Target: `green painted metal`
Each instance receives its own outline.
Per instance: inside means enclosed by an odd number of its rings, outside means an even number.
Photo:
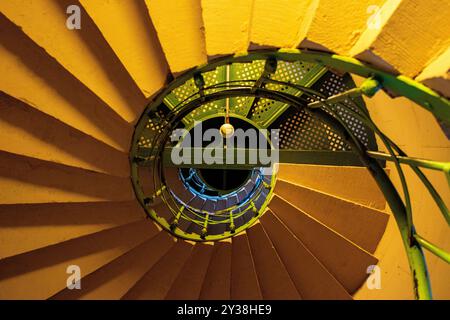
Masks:
[[[365,64],[353,58],[321,52],[308,51],[304,51],[297,49],[281,49],[277,51],[265,50],[255,51],[222,57],[195,68],[179,76],[161,92],[161,94],[155,101],[155,105],[163,100],[165,95],[191,78],[194,73],[198,72],[202,73],[214,70],[218,67],[228,64],[237,63],[248,63],[257,60],[265,60],[270,57],[274,57],[280,60],[292,62],[299,61],[312,62],[344,72],[352,73],[365,78],[373,78],[380,82],[383,87],[393,94],[406,97],[424,108],[428,110],[445,123],[450,125],[450,101],[429,88],[403,75],[393,75],[379,70],[371,66]]]
[[[311,86],[326,73],[327,69],[321,65],[315,64],[311,69],[305,76],[302,80],[295,84],[297,84],[305,87],[309,87]],[[279,106],[274,107],[264,114],[264,120],[261,125],[266,128],[270,126],[275,120],[289,108],[289,104],[284,104]],[[292,89],[294,88],[290,88],[284,91],[295,96],[301,96],[302,93]]]
[[[435,245],[423,238],[417,234],[414,235],[414,236],[418,243],[424,248],[428,250],[446,262],[450,264],[450,253],[449,253]]]
[[[247,212],[255,209],[254,205],[249,205],[238,213],[233,213],[233,211],[238,209],[240,205],[231,206],[226,210],[216,211],[214,216],[220,218],[220,220],[215,220],[209,219],[209,213],[205,211],[201,211],[195,212],[184,206],[181,207],[173,200],[168,187],[161,188],[164,192],[160,195],[164,202],[175,204],[175,207],[168,207],[173,214],[175,223],[171,223],[164,218],[158,216],[158,213],[151,208],[146,208],[147,214],[165,229],[176,236],[187,240],[198,241],[215,241],[230,237],[239,232],[243,231],[257,221],[256,216],[237,228],[234,225],[233,221],[242,216]],[[142,167],[148,166],[158,159],[157,154],[154,154],[152,148],[146,147],[139,147],[132,163],[132,170],[136,170],[135,165]],[[259,216],[263,213],[271,199],[276,179],[274,173],[268,186],[269,193],[263,195],[260,191],[256,196],[254,200],[259,200],[262,196],[263,202],[259,209]],[[202,232],[199,234],[187,232],[178,228],[177,225],[181,218],[202,227]],[[234,227],[220,234],[208,235],[208,227],[216,224],[226,224]],[[203,97],[199,96],[189,103],[196,105],[198,100],[204,103],[214,102],[220,100],[224,100],[226,96],[217,95],[218,99],[206,101],[207,96]],[[203,114],[197,119],[201,121],[217,117],[223,117],[224,113],[216,113],[212,115]],[[171,155],[166,152],[171,149],[166,149],[162,154],[162,161],[164,168]],[[252,124],[252,126],[261,129],[258,125],[254,123],[250,120],[240,115],[231,115]],[[190,122],[185,131],[188,132],[194,127],[194,122]],[[133,179],[133,186],[139,189],[139,179]],[[142,191],[136,194],[141,202]]]
[[[272,198],[273,194],[269,193],[261,207],[252,219],[244,225],[229,231],[226,231],[221,234],[213,235],[208,235],[207,230],[201,234],[188,233],[173,226],[165,219],[159,216],[153,208],[147,208],[146,211],[152,219],[158,223],[161,227],[175,236],[187,240],[199,242],[200,241],[217,241],[232,237],[236,234],[238,234],[250,227],[256,222],[265,211]],[[232,221],[241,216],[250,210],[254,211],[256,209],[252,203],[246,209],[238,214],[232,214],[229,219],[220,220],[219,224],[227,224],[231,225]],[[204,228],[210,225],[217,224],[208,219],[206,225],[204,219],[195,219],[184,217],[185,219],[202,226]],[[182,218],[185,207],[183,210],[179,209],[175,214],[178,219]],[[273,177],[268,187],[273,190],[275,186],[276,179]],[[230,212],[237,208],[236,207],[230,207]]]
[[[396,156],[397,160],[402,164],[406,164],[417,167],[421,167],[434,170],[445,172],[449,170],[450,166],[450,162],[443,162],[423,159],[415,158],[400,156]],[[392,161],[392,156],[381,152],[368,151],[367,153],[374,158]]]
[[[367,154],[371,157],[376,159],[380,159],[390,161],[396,161],[402,164],[406,164],[412,167],[413,171],[416,173],[431,195],[450,227],[450,212],[445,203],[429,181],[426,177],[418,168],[419,167],[425,168],[433,170],[441,171],[445,173],[450,186],[450,182],[448,173],[450,166],[450,162],[441,162],[423,159],[413,158],[405,156],[394,156],[387,154],[379,152],[368,151]]]
[[[361,162],[369,169],[384,195],[393,213],[400,231],[410,265],[416,297],[420,299],[432,299],[431,289],[422,246],[431,252],[448,262],[448,253],[425,240],[416,234],[412,217],[412,212],[407,184],[400,164],[410,165],[429,191],[443,212],[448,212],[442,199],[418,167],[444,171],[450,184],[450,164],[407,157],[402,150],[381,132],[371,120],[367,112],[362,109],[362,115],[352,111],[353,115],[377,133],[388,150],[389,154],[382,154],[366,150],[345,124],[330,107],[332,103],[341,103],[343,97],[352,99],[362,94],[371,97],[382,87],[391,94],[406,97],[429,111],[445,124],[450,125],[450,102],[430,89],[404,76],[393,75],[376,69],[352,58],[324,53],[306,52],[295,49],[274,51],[259,51],[216,59],[210,63],[193,69],[178,77],[161,92],[147,108],[137,125],[130,153],[131,170],[133,183],[138,199],[144,204],[145,195],[139,187],[138,164],[146,161],[145,146],[137,144],[150,118],[149,114],[164,101],[173,110],[183,102],[183,107],[194,109],[196,104],[216,103],[215,112],[227,102],[245,98],[248,102],[254,99],[271,99],[283,105],[301,107],[298,103],[298,96],[287,90],[278,91],[276,85],[283,85],[272,78],[264,87],[255,90],[233,87],[229,81],[224,88],[219,86],[208,88],[207,80],[204,85],[198,76],[195,84],[194,75],[203,75],[223,69],[221,79],[230,80],[225,66],[231,65],[231,73],[237,73],[235,67],[246,64],[260,64],[268,59],[275,59],[279,61],[311,63],[322,70],[329,68],[358,75],[369,79],[360,88],[328,99],[323,103],[310,105],[309,112],[337,130],[352,147],[352,151],[357,154]],[[241,228],[208,238],[204,235],[185,234],[174,229],[151,208],[146,208],[149,215],[177,236],[194,241],[217,240],[232,236],[246,228]],[[394,162],[400,176],[405,198],[404,202],[376,158]],[[182,86],[196,87],[192,94],[171,96],[173,91]],[[259,78],[244,77],[239,79],[232,76],[237,82],[251,88]],[[305,161],[298,151],[292,154],[286,153],[284,158],[294,161]],[[255,222],[271,199],[267,197],[261,210],[255,213],[255,217],[249,225]],[[204,226],[215,222],[208,220],[198,220],[187,217],[197,223],[202,222]],[[231,225],[238,216],[233,214],[226,222]],[[320,162],[321,157],[316,153],[310,161]],[[274,189],[275,180],[273,175],[272,180],[266,187]],[[175,216],[180,218],[184,210],[176,210]],[[190,118],[199,117],[198,111]],[[163,189],[162,198],[168,192]],[[246,210],[254,210],[250,204]],[[236,113],[245,114],[245,109]],[[275,111],[275,118],[280,114]],[[326,108],[330,113],[322,111]],[[303,88],[303,94],[308,92]],[[183,119],[185,124],[190,122]],[[264,125],[272,122],[266,121]]]
[[[243,81],[254,80],[254,88],[265,87],[275,90],[282,90],[293,95],[300,96],[302,93],[292,87],[286,87],[283,83],[290,82],[288,83],[309,87],[324,75],[327,70],[325,67],[314,63],[297,62],[292,65],[281,61],[277,67],[272,70],[272,73],[264,72],[264,60],[256,60],[252,62],[240,63],[235,63],[231,64],[231,72],[230,79],[238,83],[246,83]],[[287,109],[289,105],[274,101],[267,101],[262,100],[257,97],[248,97],[244,99],[242,97],[232,98],[230,104],[232,112],[243,115],[248,115],[251,119],[265,128],[269,126],[273,121]],[[257,105],[256,114],[250,110],[255,104]],[[297,75],[302,71],[302,77],[294,77],[295,73]]]
[[[361,86],[336,95],[330,97],[322,101],[316,101],[308,104],[308,108],[319,108],[323,106],[331,105],[332,104],[341,102],[348,98],[352,99],[353,98],[357,98],[365,95],[369,97],[373,97],[376,93],[381,88],[379,82],[373,79],[366,79]]]
[[[180,153],[181,147],[169,147],[164,150],[164,165],[169,167],[219,169],[247,170],[259,167],[270,167],[271,163],[264,163],[260,157],[258,149],[245,149],[243,148],[223,149],[221,153],[223,156],[221,163],[212,163],[217,158],[214,149],[202,148],[186,148],[182,150],[190,155],[189,159],[186,163],[178,164],[173,163],[171,157],[172,152]],[[300,150],[279,149],[271,151],[278,153],[278,163],[305,164],[309,164],[335,166],[363,166],[360,160],[353,152],[341,151],[320,151]],[[150,148],[140,150],[146,157],[142,158],[140,166],[149,166],[154,159]],[[201,163],[194,163],[193,156],[195,153],[204,155]],[[250,162],[250,153],[256,154],[256,162]],[[245,162],[238,162],[237,159],[243,159]],[[272,155],[268,153],[268,158]]]
[[[227,71],[226,66],[219,66],[216,70],[212,70],[204,74],[200,72],[193,74],[193,78],[182,85],[172,92],[167,95],[164,99],[165,104],[172,110],[182,103],[199,96],[209,93],[212,90],[205,90],[204,87],[208,87],[217,83],[221,83],[227,81]],[[225,101],[216,101],[212,104],[206,105],[199,109],[196,114],[186,118],[183,121],[185,125],[188,125],[199,116],[212,115],[218,112],[223,112],[226,102]],[[199,86],[203,86],[201,90],[199,90]]]

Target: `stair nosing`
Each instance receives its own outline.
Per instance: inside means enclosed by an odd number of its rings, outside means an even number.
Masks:
[[[368,209],[372,211],[375,211],[380,214],[390,216],[389,212],[386,211],[386,209],[382,210],[374,207],[344,198],[340,197],[336,195],[332,194],[307,186],[304,185],[299,182],[293,182],[286,179],[281,178],[277,178],[277,180],[279,180],[294,186],[306,189],[323,195],[343,202],[361,207]]]
[[[312,216],[308,213],[300,208],[299,208],[290,202],[286,200],[281,196],[277,194],[273,194],[282,200],[284,202],[285,202],[308,217],[310,219],[321,225],[331,232],[335,234],[342,239],[360,250],[366,254],[374,258],[378,261],[378,258],[374,255],[369,252],[343,235],[327,226],[319,220]],[[276,216],[276,210],[271,209],[271,211],[275,213]],[[270,204],[268,206],[270,209]],[[289,229],[292,231],[290,228]]]
[[[343,290],[348,293],[348,295],[352,297],[352,296],[347,290],[343,284],[336,278],[334,274],[332,274],[329,270],[316,256],[301,239],[299,239],[287,225],[269,208],[265,211],[271,210],[270,211],[276,220],[282,225],[283,225],[291,237],[292,237],[304,248],[307,253],[311,255],[311,256],[317,264],[321,266],[324,271],[328,273],[329,276],[333,278],[336,282],[336,283],[340,285]],[[275,250],[278,252],[276,246],[274,245]],[[280,255],[280,258],[282,261],[281,257]],[[284,264],[283,260],[282,263]]]

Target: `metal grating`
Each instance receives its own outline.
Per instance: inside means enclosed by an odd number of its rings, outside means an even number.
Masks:
[[[170,109],[175,108],[178,104],[182,102],[186,103],[198,97],[198,89],[195,84],[193,79],[191,78],[184,84],[173,90],[172,93],[165,98],[165,102]],[[183,119],[183,123],[187,124],[199,117],[224,111],[226,101],[222,100],[208,103],[191,112],[188,116]],[[202,74],[205,82],[205,88],[225,81],[226,67],[223,66],[213,70]],[[205,90],[205,94],[213,93],[216,89],[211,89],[209,90]]]
[[[276,73],[271,77],[275,80],[305,85],[312,81],[316,75],[320,73],[321,67],[317,64],[299,61],[293,62],[279,61]],[[250,118],[254,121],[266,128],[275,118],[290,106],[268,99],[258,99]],[[244,63],[233,65],[232,80],[257,80],[261,75],[264,69],[265,60],[258,60],[251,63]],[[246,116],[255,98],[248,97],[231,99],[231,111]],[[296,90],[284,85],[272,84],[267,84],[267,89],[285,92],[292,94],[299,94]]]
[[[294,110],[288,105],[272,100],[263,98],[258,100],[252,114],[248,117],[261,126],[280,129],[279,144],[280,148],[311,150],[346,151],[350,149],[342,139],[330,128],[313,118],[303,111]],[[276,80],[308,86],[328,97],[356,87],[350,75],[339,75],[328,71],[318,64],[300,61],[293,62],[279,61],[276,73],[271,77]],[[233,85],[242,85],[247,87],[254,84],[245,81],[259,79],[264,70],[265,60],[256,60],[250,63],[237,63],[227,66],[223,66],[211,71],[204,73],[205,87],[221,83],[227,80],[227,67],[231,73],[229,79],[233,81]],[[229,101],[231,114],[247,115],[255,98],[251,97],[238,97],[217,101],[203,105],[187,116],[183,121],[186,126],[196,119],[205,116],[224,112],[227,101]],[[373,133],[341,106],[334,104],[334,110],[349,127],[362,143],[370,149],[377,149]],[[192,78],[165,98],[165,102],[169,108],[173,108],[180,103],[198,97],[198,90]],[[299,96],[301,92],[288,86],[279,84],[267,84],[267,89],[279,91]],[[357,99],[350,101],[348,99],[342,102],[357,112],[356,103],[365,108],[363,100]],[[318,97],[309,97],[305,95],[301,98],[307,103],[318,99]],[[141,145],[148,145],[149,137],[142,137]],[[207,89],[204,94],[208,94],[221,89]]]
[[[239,82],[239,80],[257,80],[261,75],[264,69],[265,61],[263,60],[256,60],[251,63],[236,63],[231,66],[231,80],[238,81],[234,84],[250,85],[248,82]],[[253,98],[249,97],[240,97],[236,98],[230,98],[230,112],[244,116],[246,116],[253,100]]]
[[[153,137],[161,133],[164,125],[164,119],[167,113],[160,107],[152,116],[153,117],[148,117],[147,124],[146,122],[145,128],[142,132],[142,135],[139,137],[138,144],[139,147],[152,147],[152,143]]]
[[[279,138],[279,145],[281,149],[313,150],[334,151],[350,151],[350,148],[345,141],[330,128],[320,121],[315,119],[303,110],[298,111],[293,108],[289,108],[271,127],[280,129]],[[355,87],[355,85],[350,75],[346,74],[342,76],[330,72],[323,76],[311,88],[321,93],[327,97],[340,93]],[[349,127],[358,139],[371,150],[376,150],[376,144],[374,135],[362,122],[354,117],[340,105],[333,105],[336,112]],[[355,101],[344,100],[344,104],[356,111],[355,103],[365,108],[364,103],[362,99],[355,99]],[[309,102],[319,99],[318,97],[309,97],[305,100]]]
[[[298,84],[303,83],[315,65],[315,64],[304,62],[291,62],[279,61],[276,73],[272,77],[272,79],[285,82]],[[257,104],[255,109],[251,116],[252,119],[258,123],[264,122],[272,116],[276,110],[281,109],[279,108],[285,104],[267,99],[260,99]],[[296,93],[290,87],[276,84],[268,84],[265,88],[272,90],[286,92],[293,94]]]
[[[280,149],[309,150],[345,151],[350,150],[349,146],[330,128],[318,120],[312,117],[303,110],[297,111],[291,109],[281,122],[279,126],[279,145]]]
[[[367,147],[372,150],[376,150],[377,148],[375,138],[372,131],[368,128],[358,119],[353,116],[346,108],[350,108],[354,111],[359,112],[358,108],[355,104],[364,109],[367,110],[362,98],[358,98],[353,100],[347,99],[343,100],[341,105],[335,104],[332,104],[333,108],[357,138]],[[340,75],[330,72],[323,78],[314,85],[313,88],[328,97],[334,95],[338,94],[356,87],[354,82],[349,74]],[[345,105],[345,109],[342,105]]]

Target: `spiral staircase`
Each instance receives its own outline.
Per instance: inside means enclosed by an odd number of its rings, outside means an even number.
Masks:
[[[450,111],[448,74],[450,63],[450,3],[434,0],[356,1],[170,0],[122,1],[90,0],[17,0],[0,2],[0,181],[0,299],[431,299],[450,299],[449,237]],[[176,128],[192,132],[200,122],[208,128],[218,128],[225,120],[237,129],[268,129],[265,143],[279,155],[279,164],[252,163],[212,164],[199,163],[177,164],[170,156],[181,144],[171,141]],[[67,289],[68,267],[74,265],[81,269],[81,289]],[[365,282],[376,264],[381,269],[382,289],[370,291]],[[69,6],[80,7],[81,29],[68,29]]]

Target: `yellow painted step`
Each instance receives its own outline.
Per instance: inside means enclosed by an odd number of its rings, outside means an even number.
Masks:
[[[26,36],[19,27],[15,25],[0,13],[0,37],[2,45],[0,49],[0,70],[9,77],[0,77],[0,90],[61,121],[76,129],[121,151],[128,152],[132,131],[132,127],[91,91],[57,62],[47,54],[45,50],[34,43],[32,39]],[[16,5],[11,2],[1,2],[7,4]]]
[[[281,197],[290,203],[308,214],[369,252],[374,253],[384,233],[389,217],[389,215],[381,211],[338,198],[324,193],[282,180],[278,180],[274,192]]]
[[[271,210],[295,235],[346,289],[352,295],[363,283],[367,276],[366,270],[369,266],[377,264],[378,260],[370,254],[300,210],[279,197],[275,195],[269,205]]]
[[[89,300],[94,300],[98,299],[105,300],[118,300],[172,247],[175,242],[173,238],[166,232],[159,232],[148,240],[101,268],[85,277],[81,281],[82,285],[80,290],[73,290],[65,289],[52,297],[52,299],[61,300],[72,300],[76,299]]]
[[[277,178],[323,192],[337,197],[368,206],[379,209],[384,209],[386,204],[384,197],[368,170],[364,167],[325,166],[286,164],[280,164]]]
[[[202,300],[226,300],[230,299],[231,273],[231,266],[232,250],[231,239],[226,239],[214,243],[214,249],[203,284],[199,298]]]
[[[231,282],[231,300],[259,300],[263,298],[260,290],[257,276],[246,231],[232,238],[232,259]]]
[[[202,15],[205,28],[206,51],[209,56],[221,55],[247,51],[249,44],[249,32],[253,6],[253,0],[201,0],[202,10]]]
[[[444,51],[429,64],[421,73],[416,79],[445,97],[450,98],[450,46]]]
[[[25,34],[33,40],[36,44],[45,49],[48,54],[54,58],[75,77],[93,91],[107,104],[126,120],[130,122],[134,121],[140,113],[139,111],[145,104],[145,98],[102,36],[93,22],[83,8],[79,6],[81,18],[81,29],[69,30],[66,26],[66,22],[69,16],[65,11],[75,2],[68,0],[31,1],[23,0],[15,1],[1,1],[0,6],[0,11],[23,30]]]
[[[174,74],[207,62],[201,7],[200,0],[145,0],[148,10],[170,68]]]
[[[44,113],[0,91],[0,128],[2,135],[0,142],[0,150],[44,160],[117,176],[125,177],[129,176],[129,161],[126,154],[96,140]]]
[[[166,80],[168,69],[166,61],[144,2],[142,1],[117,1],[99,0],[95,1],[85,0],[80,1],[122,63],[141,90],[146,97],[151,96],[163,86]],[[144,108],[145,104],[140,107]]]
[[[251,24],[250,39],[251,43],[263,46],[269,46],[285,48],[295,48],[299,43],[304,29],[303,25],[308,22],[309,8],[313,0],[280,0],[276,1],[266,0],[254,0],[254,5]]]
[[[180,271],[190,255],[194,246],[194,244],[190,242],[179,240],[134,286],[122,298],[126,300],[154,300],[163,299],[167,294]]]
[[[273,245],[260,222],[259,221],[246,231],[247,233],[258,279],[263,298],[267,300],[294,300],[301,299],[301,297],[279,257]]]
[[[2,191],[0,194],[0,204],[38,203],[61,202],[85,202],[108,201],[125,201],[134,199],[134,193],[132,189],[130,179],[111,176],[84,170],[35,159],[2,152],[0,152],[0,188]]]
[[[297,289],[301,294],[303,299],[318,299],[322,300],[331,299],[347,300],[352,298],[345,289],[314,256],[294,234],[269,210],[261,217],[261,222],[265,229]]]
[[[367,28],[349,53],[355,57],[379,67],[411,77],[417,76],[435,56],[447,48],[450,43],[450,21],[447,16],[450,11],[450,2],[438,0],[422,1],[400,0],[393,0],[385,3],[380,12],[381,21],[380,28]]]
[[[120,226],[143,218],[144,214],[142,209],[136,201],[130,202],[108,202],[86,203],[54,203],[7,205],[0,205],[0,259],[27,252],[79,237]]]
[[[79,238],[67,241],[51,246],[9,258],[4,259],[0,261],[0,299],[47,299],[66,287],[69,276],[66,269],[70,266],[75,265],[80,267],[82,275],[86,276],[127,252],[148,239],[154,234],[155,225],[144,219],[124,226],[100,232]]]
[[[214,248],[214,244],[211,242],[207,242],[203,243],[199,243],[195,244],[191,255],[183,267],[166,296],[165,299],[170,300],[195,300],[199,298],[203,282],[207,274],[208,267]]]
[[[307,28],[305,36],[299,47],[303,47],[334,52],[344,55],[347,55],[358,39],[361,34],[370,26],[377,24],[377,14],[380,7],[388,0],[366,0],[350,1],[346,0],[328,1],[323,1],[315,0],[313,6],[313,8],[310,14],[311,22]]]

